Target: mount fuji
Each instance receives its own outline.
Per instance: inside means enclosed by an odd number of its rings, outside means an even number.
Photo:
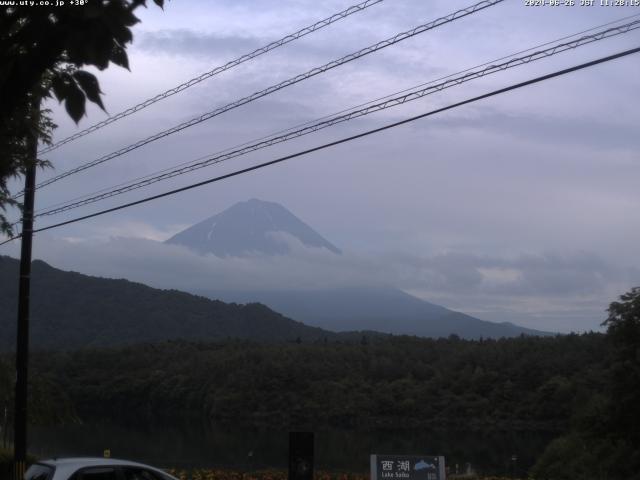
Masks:
[[[276,203],[253,199],[233,205],[224,211],[186,229],[167,240],[166,243],[185,246],[199,253],[212,253],[218,257],[245,256],[252,253],[258,253],[270,255],[283,255],[289,253],[290,248],[278,235],[283,233],[296,239],[307,247],[324,248],[339,256],[340,250],[282,206]]]
[[[203,285],[192,293],[227,302],[243,303],[260,302],[288,317],[308,325],[338,332],[355,331],[369,331],[430,337],[445,337],[454,333],[462,338],[490,338],[511,337],[521,335],[548,335],[548,333],[521,327],[508,322],[499,323],[482,320],[420,299],[395,288],[358,286],[339,288],[329,285],[322,289],[308,290],[275,289],[271,284],[263,290],[249,289],[231,291],[212,286]],[[188,228],[169,239],[166,243],[181,245],[201,254],[213,254],[219,257],[249,257],[253,254],[274,255],[288,255],[291,251],[285,236],[292,237],[306,247],[321,248],[340,256],[340,250],[284,207],[275,203],[252,199],[232,206],[226,210]]]

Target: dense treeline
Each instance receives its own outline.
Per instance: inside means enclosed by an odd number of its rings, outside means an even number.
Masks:
[[[609,357],[604,383],[596,384],[587,407],[574,412],[569,430],[550,444],[531,472],[538,478],[577,480],[587,479],[640,480],[640,286],[619,297],[620,301],[612,302],[608,308],[609,315],[604,324],[608,327],[605,339]]]
[[[87,421],[113,419],[154,423],[175,423],[190,419],[260,426],[315,428],[324,426],[364,428],[383,428],[458,427],[468,429],[494,429],[560,431],[566,428],[573,413],[587,406],[594,394],[603,389],[610,356],[603,334],[588,334],[547,338],[525,337],[507,340],[466,341],[455,338],[437,340],[401,337],[346,343],[318,342],[312,343],[262,344],[243,342],[208,344],[177,342],[112,349],[40,354],[34,356],[33,369],[40,382],[54,383],[68,396],[78,418]]]
[[[168,342],[107,349],[90,349],[68,352],[37,353],[32,357],[31,407],[35,420],[55,422],[94,421],[138,422],[157,426],[192,421],[263,427],[319,429],[330,427],[366,429],[445,429],[491,431],[554,432],[558,435],[531,470],[535,478],[564,479],[640,479],[640,289],[635,289],[610,306],[606,333],[493,340],[429,339],[410,337],[361,337],[359,341],[316,340],[266,344],[239,340],[219,343]],[[10,405],[10,360],[0,360],[0,401]]]

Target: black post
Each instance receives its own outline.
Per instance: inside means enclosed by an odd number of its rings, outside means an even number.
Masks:
[[[314,468],[314,432],[290,432],[289,437],[289,459],[288,480],[313,480]]]
[[[19,288],[19,296],[17,326],[16,371],[14,421],[14,480],[22,480],[26,466],[27,442],[27,406],[29,331],[29,311],[31,268],[33,221],[37,150],[37,136],[33,133],[29,138],[29,158],[25,173],[24,203],[23,207]],[[39,122],[39,102],[32,112],[34,122]]]

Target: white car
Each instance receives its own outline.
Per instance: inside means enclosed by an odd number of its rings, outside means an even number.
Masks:
[[[130,461],[105,458],[61,458],[40,461],[31,465],[25,474],[24,480],[177,480],[176,478],[154,467]]]

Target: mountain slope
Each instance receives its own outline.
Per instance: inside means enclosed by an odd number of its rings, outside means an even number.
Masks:
[[[387,333],[437,337],[455,334],[463,338],[488,338],[511,337],[522,334],[541,335],[546,333],[521,327],[508,323],[498,323],[481,320],[419,299],[394,288],[375,287],[329,288],[310,290],[278,290],[276,285],[265,286],[270,290],[256,290],[226,291],[202,285],[194,293],[221,300],[242,303],[258,301],[283,314],[305,324],[338,332],[367,330]],[[287,243],[273,234],[284,233],[296,239],[305,246],[325,248],[334,253],[341,253],[338,249],[303,222],[279,204],[252,199],[234,205],[226,210],[179,233],[165,242],[185,246],[201,254],[212,253],[220,257],[232,256],[249,258],[254,253],[265,255],[285,255],[290,252]]]
[[[262,341],[276,341],[302,339],[334,338],[335,334],[301,324],[285,317],[260,304],[235,305],[209,299],[174,290],[160,290],[125,280],[106,279],[58,270],[37,259],[32,265],[31,310],[31,345],[36,348],[69,349],[87,346],[107,346],[147,342],[159,342],[171,339],[206,340],[223,340],[229,338],[238,338]],[[14,349],[17,308],[17,285],[19,261],[0,255],[0,351]]]
[[[284,233],[295,238],[307,247],[325,248],[338,255],[341,251],[282,206],[275,203],[252,199],[245,202],[238,203],[220,213],[192,226],[168,239],[166,243],[182,245],[200,253],[212,253],[219,257],[240,256],[256,252],[270,255],[289,253],[289,248],[285,242],[279,240],[275,234]]]
[[[466,339],[512,337],[522,334],[531,335],[546,335],[550,333],[524,328],[507,322],[497,323],[478,319],[414,297],[398,289],[378,287],[288,291],[231,291],[197,292],[203,295],[213,298],[242,303],[249,301],[258,301],[289,317],[309,325],[338,332],[347,331],[372,330],[376,332],[434,337],[446,337],[453,334]]]

